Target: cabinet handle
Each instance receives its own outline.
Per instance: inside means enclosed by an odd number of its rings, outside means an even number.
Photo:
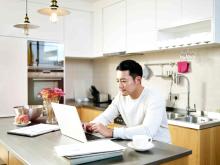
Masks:
[[[61,81],[63,79],[59,78],[61,79],[53,78],[45,78],[47,79],[40,78],[34,78],[33,81]]]

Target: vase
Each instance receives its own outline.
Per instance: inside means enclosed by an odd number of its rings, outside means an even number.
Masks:
[[[47,116],[46,123],[49,124],[57,124],[57,121],[52,107],[51,103],[54,102],[58,103],[59,101],[60,100],[56,100],[44,99],[43,102],[44,110],[45,108]]]

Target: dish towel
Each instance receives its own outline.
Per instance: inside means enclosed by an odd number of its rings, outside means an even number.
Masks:
[[[178,71],[180,73],[185,73],[189,72],[189,67],[190,63],[187,61],[179,61],[178,63],[177,61]]]

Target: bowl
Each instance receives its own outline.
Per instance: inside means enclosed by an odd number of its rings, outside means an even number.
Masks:
[[[29,120],[31,121],[35,120],[39,117],[40,117],[43,111],[43,105],[28,105],[24,106],[18,106],[14,107],[15,112],[16,116],[22,115],[23,114],[27,114],[29,116]]]

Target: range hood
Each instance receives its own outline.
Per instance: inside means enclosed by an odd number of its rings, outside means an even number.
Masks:
[[[120,51],[122,52],[117,52],[107,53],[103,53],[103,56],[118,56],[131,55],[143,55],[143,53],[128,53],[125,51]]]

